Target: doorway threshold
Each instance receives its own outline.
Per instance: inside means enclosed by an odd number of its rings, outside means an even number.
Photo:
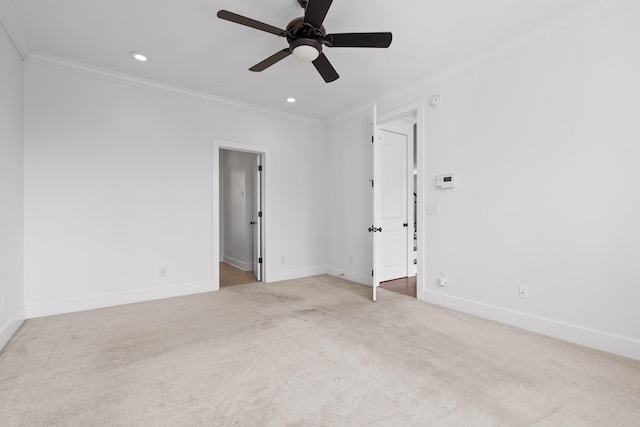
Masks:
[[[412,276],[410,277],[402,278],[381,282],[379,287],[387,290],[416,298],[417,294],[416,286],[417,282],[417,276]]]

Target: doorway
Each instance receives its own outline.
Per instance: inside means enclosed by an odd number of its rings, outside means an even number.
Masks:
[[[220,287],[251,283],[261,280],[261,264],[262,259],[260,231],[261,225],[261,154],[225,149],[220,149],[219,157],[220,161],[219,176],[220,216]]]
[[[269,156],[261,147],[231,142],[214,140],[212,150],[213,188],[213,243],[212,252],[213,258],[212,279],[214,291],[223,287],[258,282],[266,282],[266,246],[268,197],[266,179],[266,166]]]
[[[422,210],[421,206],[423,157],[423,124],[424,102],[419,102],[378,116],[374,107],[374,127],[373,170],[374,181],[373,192],[373,225],[370,229],[373,233],[373,299],[376,300],[377,287],[412,296],[422,300],[421,262],[424,245],[419,244],[423,235],[421,224]]]

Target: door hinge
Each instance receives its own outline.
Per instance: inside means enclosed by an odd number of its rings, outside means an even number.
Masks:
[[[258,263],[261,264],[263,261],[262,257],[259,257],[258,259]]]
[[[262,215],[262,211],[259,211],[258,213],[258,217],[260,217],[261,219]]]
[[[372,270],[372,278],[374,275],[374,270]]]
[[[374,136],[371,137],[371,142],[374,143]]]
[[[261,171],[263,170],[262,165],[258,165],[258,171],[262,172]]]
[[[372,189],[374,186],[374,180],[373,179],[370,180],[371,182]]]

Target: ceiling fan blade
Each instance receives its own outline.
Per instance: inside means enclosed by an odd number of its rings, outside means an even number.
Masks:
[[[328,34],[323,41],[328,47],[351,47],[374,48],[386,48],[390,46],[392,41],[392,33],[388,32],[377,32],[373,33],[348,33]]]
[[[285,30],[258,21],[224,10],[220,10],[217,14],[218,18],[260,30],[273,34],[280,36],[284,36]]]
[[[320,53],[319,57],[313,61],[313,64],[325,81],[327,83],[333,82],[339,78],[338,74],[331,64],[327,58],[324,53]]]
[[[333,0],[309,0],[307,4],[304,18],[304,22],[311,25],[316,28],[321,28],[323,22],[331,5]]]
[[[249,71],[260,72],[271,66],[290,55],[291,53],[288,48],[280,51],[259,63],[250,68]]]

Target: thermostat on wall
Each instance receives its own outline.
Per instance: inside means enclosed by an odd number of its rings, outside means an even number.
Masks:
[[[436,188],[441,189],[454,188],[454,176],[453,174],[450,174],[446,175],[436,176]]]

